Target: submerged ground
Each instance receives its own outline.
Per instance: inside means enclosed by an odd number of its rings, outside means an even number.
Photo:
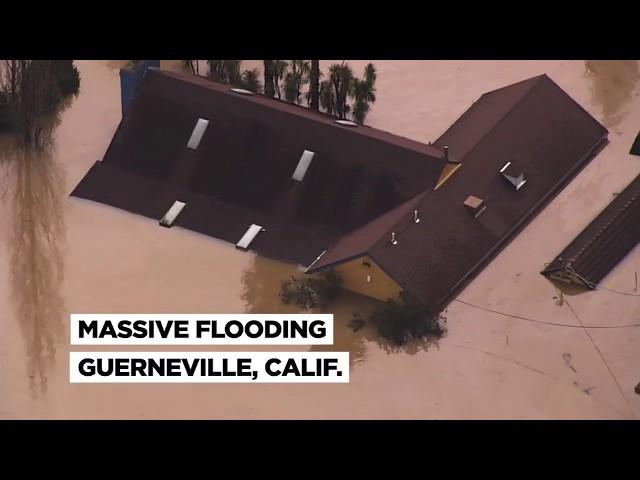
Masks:
[[[559,305],[557,290],[538,272],[640,172],[640,158],[627,153],[640,127],[639,62],[529,61],[378,61],[378,99],[367,123],[421,141],[433,141],[483,92],[545,72],[610,130],[610,143],[546,209],[453,301],[446,312],[448,334],[436,344],[413,346],[393,353],[379,346],[368,329],[353,333],[346,325],[354,311],[366,312],[374,302],[349,294],[336,307],[336,349],[352,352],[351,383],[347,385],[122,385],[68,384],[68,313],[232,313],[244,310],[265,313],[281,310],[276,294],[280,282],[296,269],[235,250],[231,245],[181,229],[162,229],[153,220],[67,196],[94,161],[101,159],[120,119],[119,61],[78,61],[82,92],[62,114],[54,136],[54,151],[31,162],[18,161],[5,138],[0,145],[0,418],[603,418],[639,418],[640,398],[632,389],[640,380],[640,291],[634,291],[640,256],[638,247],[602,282],[607,289],[565,296]],[[357,73],[367,62],[353,61]]]

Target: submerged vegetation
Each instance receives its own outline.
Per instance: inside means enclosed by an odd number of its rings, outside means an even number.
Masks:
[[[338,273],[332,270],[320,274],[316,277],[309,277],[301,278],[293,276],[286,280],[282,281],[279,295],[282,302],[286,304],[294,304],[308,309],[325,307],[338,298],[341,292],[342,279]]]
[[[65,99],[79,92],[80,80],[79,73],[72,60],[4,60],[0,67],[0,132],[16,133],[22,136],[25,146],[37,146],[42,136],[43,123],[47,118],[56,113]]]
[[[364,319],[357,312],[349,325],[355,332],[367,324],[373,327],[379,338],[379,343],[389,350],[394,350],[405,347],[418,341],[436,342],[446,333],[444,317],[427,309],[405,292],[401,292],[397,299],[390,299]],[[281,282],[279,296],[282,302],[288,305],[293,304],[307,309],[316,308],[325,308],[341,296],[343,282],[342,277],[333,269],[314,276],[292,276]]]
[[[321,107],[324,112],[342,119],[350,119],[359,124],[363,124],[372,104],[376,102],[376,90],[377,70],[372,63],[367,64],[364,70],[362,78],[357,78],[348,63],[332,64],[329,68],[329,74],[326,80],[320,80],[325,76],[320,70],[318,60],[264,60],[265,95],[281,99],[283,90],[285,100],[292,103],[299,104],[303,102],[303,87],[310,85],[304,97],[310,108],[318,111]]]
[[[254,93],[260,93],[262,86],[259,77],[259,73],[257,69],[249,69],[242,71],[241,66],[242,60],[206,60],[209,67],[208,77],[216,81],[233,85],[233,86],[243,88]]]
[[[399,298],[388,300],[383,307],[373,312],[369,318],[369,322],[374,326],[379,336],[387,341],[394,347],[399,347],[413,341],[431,338],[438,338],[444,335],[445,330],[442,324],[442,317],[438,314],[425,309],[421,304],[404,292],[401,292]]]

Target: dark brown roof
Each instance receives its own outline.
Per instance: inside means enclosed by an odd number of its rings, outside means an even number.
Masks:
[[[451,154],[462,159],[462,165],[446,183],[436,190],[429,190],[404,206],[404,212],[397,212],[375,226],[362,228],[376,233],[377,239],[355,232],[329,249],[310,271],[318,271],[352,258],[367,244],[366,253],[401,286],[424,304],[435,309],[441,308],[471,278],[533,217],[596,152],[606,139],[607,130],[574,101],[545,74],[483,96],[471,108],[471,112],[464,115],[435,143],[450,146]],[[509,161],[516,163],[524,172],[527,183],[518,191],[498,172]],[[469,194],[484,199],[487,209],[477,219],[463,206]],[[416,207],[419,211],[420,223],[413,223],[412,211]],[[392,245],[389,235],[392,231],[396,233],[397,245]],[[356,246],[352,238],[368,237]]]
[[[632,154],[640,156],[640,134],[639,132],[631,148],[629,153]]]
[[[559,271],[564,271],[576,274],[583,279],[588,287],[593,288],[640,242],[640,175],[625,190],[618,195],[545,269],[542,273],[547,274]]]
[[[336,124],[334,117],[309,111],[305,108],[259,95],[247,96],[231,92],[229,86],[194,76],[149,70],[131,106],[118,128],[103,160],[96,162],[71,195],[104,203],[159,220],[176,199],[188,204],[176,221],[175,225],[236,243],[253,222],[267,228],[251,245],[251,249],[270,257],[308,265],[325,249],[339,238],[368,223],[435,185],[444,164],[441,149],[369,127],[345,127]],[[185,146],[199,117],[211,121],[197,151],[188,150]],[[304,149],[316,152],[302,183],[296,182],[291,177]]]

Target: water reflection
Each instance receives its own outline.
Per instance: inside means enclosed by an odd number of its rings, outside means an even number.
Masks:
[[[59,166],[52,157],[52,132],[56,125],[54,121],[40,131],[38,147],[28,148],[11,138],[5,138],[0,145],[4,177],[3,200],[10,211],[11,225],[7,241],[10,259],[10,295],[25,341],[27,352],[27,367],[34,392],[37,385],[43,390],[46,386],[48,367],[53,364],[56,344],[63,330],[63,319],[65,315],[65,307],[61,292],[64,265],[62,251],[65,229],[63,218],[64,176]]]
[[[616,60],[587,60],[585,64],[585,75],[591,79],[591,89],[593,101],[603,107],[603,122],[606,127],[612,127],[620,123],[626,113],[623,107],[630,100],[639,78],[639,62],[635,60],[620,61]]]
[[[245,312],[258,314],[267,313],[296,313],[300,311],[299,306],[282,304],[279,297],[281,282],[292,276],[301,274],[297,267],[256,255],[247,269],[243,272],[242,279],[243,292],[241,297],[245,304]]]
[[[250,266],[245,271],[242,277],[243,291],[242,298],[245,303],[245,313],[299,313],[303,311],[295,305],[286,305],[281,302],[278,295],[282,281],[293,275],[304,275],[297,267],[260,256],[255,256]],[[380,302],[349,292],[345,292],[340,298],[324,309],[323,313],[334,313],[334,345],[314,346],[310,347],[310,351],[349,351],[351,363],[359,363],[365,360],[366,344],[374,339],[373,331],[368,325],[356,332],[348,325],[356,312],[365,317]]]

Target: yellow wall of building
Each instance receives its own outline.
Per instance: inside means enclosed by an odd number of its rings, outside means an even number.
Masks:
[[[341,275],[343,282],[342,287],[348,290],[384,301],[390,298],[396,298],[402,290],[394,280],[390,277],[370,258],[366,256],[340,265],[334,268]],[[367,282],[367,275],[370,275],[370,282]],[[366,266],[363,262],[367,262],[370,266]]]

